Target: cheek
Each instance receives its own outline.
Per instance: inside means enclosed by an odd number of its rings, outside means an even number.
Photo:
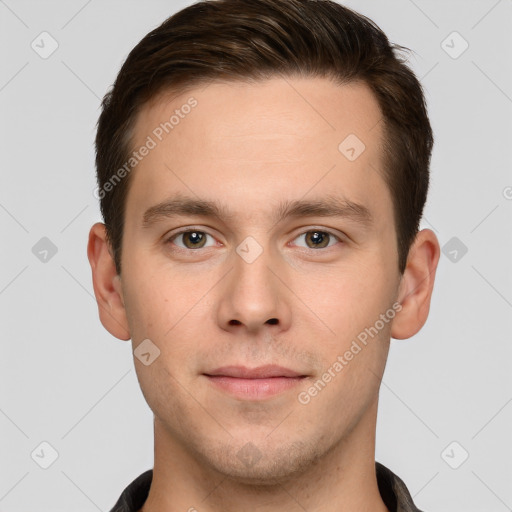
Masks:
[[[164,411],[178,422],[180,407],[182,413],[186,406],[186,397],[179,383],[188,381],[184,374],[194,371],[195,333],[187,330],[187,320],[191,312],[191,307],[181,288],[182,283],[175,279],[162,279],[162,274],[157,273],[153,276],[149,273],[142,273],[131,279],[126,288],[128,298],[125,302],[133,343],[132,349],[136,350],[143,340],[149,339],[158,348],[158,356],[148,365],[138,360],[135,351],[134,356],[135,370],[145,399],[153,411]],[[153,357],[155,349],[151,348]]]
[[[139,335],[147,336],[147,333],[141,331],[147,329],[159,334],[167,332],[179,319],[183,314],[185,297],[189,288],[184,286],[184,279],[179,272],[167,265],[151,252],[150,248],[141,247],[137,248],[137,244],[127,236],[126,247],[131,247],[126,252],[126,258],[123,263],[123,289],[125,296],[125,305],[131,326]]]
[[[172,318],[169,317],[169,300],[167,296],[162,293],[164,288],[156,281],[140,275],[129,281],[124,287],[125,293],[125,306],[133,341],[137,343],[144,338],[161,337],[161,332],[167,324],[167,330],[171,327]],[[173,290],[167,290],[172,294]]]
[[[201,344],[200,335],[205,319],[208,315],[208,302],[204,300],[205,294],[213,284],[197,276],[193,277],[169,268],[154,268],[150,271],[147,266],[140,272],[133,271],[126,265],[127,273],[131,278],[123,286],[125,293],[125,306],[133,341],[134,349],[143,339],[149,339],[158,346],[161,354],[160,363],[165,362],[165,366],[174,372],[186,360],[190,360]]]
[[[330,279],[322,279],[323,293],[311,294],[311,300],[316,302],[310,307],[318,312],[323,322],[333,331],[323,335],[317,349],[322,361],[321,373],[309,388],[305,389],[305,399],[311,399],[312,410],[322,411],[326,422],[339,425],[347,421],[355,422],[373,401],[378,389],[379,379],[384,367],[389,346],[390,326],[395,313],[392,308],[393,296],[392,282],[382,278],[383,265],[375,263],[367,266],[359,265],[357,272],[337,272],[337,277],[333,274]],[[329,382],[324,385],[317,380]],[[385,314],[385,322],[380,316]],[[334,402],[338,407],[332,408]],[[341,417],[339,411],[344,411]]]
[[[332,340],[333,348],[339,349],[365,328],[375,323],[381,313],[385,313],[393,301],[394,285],[392,279],[385,278],[389,271],[384,262],[374,258],[365,261],[361,258],[356,264],[333,268],[328,272],[315,275],[314,286],[311,286],[311,277],[306,281],[300,278],[294,287],[298,295],[313,313],[318,322],[320,327],[327,335],[326,340]]]

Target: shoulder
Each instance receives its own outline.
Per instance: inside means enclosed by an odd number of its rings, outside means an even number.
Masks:
[[[148,496],[154,470],[150,469],[141,474],[126,487],[110,512],[138,512],[142,507]]]

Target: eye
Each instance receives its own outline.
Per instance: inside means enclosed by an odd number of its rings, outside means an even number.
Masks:
[[[194,229],[189,229],[175,233],[166,240],[166,243],[172,243],[178,247],[185,250],[195,250],[215,246],[216,242],[213,236],[203,231]],[[342,239],[329,231],[313,229],[303,233],[294,239],[295,242],[303,237],[305,245],[299,244],[297,245],[310,249],[323,249],[334,245]],[[209,236],[211,239],[210,245],[207,245],[207,239]]]
[[[317,229],[307,231],[299,235],[295,240],[305,237],[305,245],[301,246],[310,249],[321,249],[335,245],[336,241],[342,241],[339,237],[328,231],[316,230]]]
[[[207,237],[211,237],[214,243],[209,246],[215,245],[215,241],[212,236],[207,233],[203,231],[197,230],[189,230],[182,231],[174,234],[166,241],[168,242],[172,242],[179,247],[183,249],[200,249],[208,246],[206,245]],[[182,244],[174,242],[175,240],[179,240],[182,239]]]

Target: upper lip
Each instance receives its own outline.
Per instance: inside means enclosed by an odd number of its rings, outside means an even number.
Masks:
[[[305,375],[284,367],[275,365],[267,365],[254,368],[249,368],[242,366],[229,366],[221,367],[211,371],[205,372],[205,375],[210,376],[224,376],[236,378],[255,379],[260,379],[272,377],[303,377]]]

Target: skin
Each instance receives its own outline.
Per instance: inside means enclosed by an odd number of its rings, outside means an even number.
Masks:
[[[117,276],[102,222],[92,226],[87,247],[101,322],[114,337],[132,341],[134,349],[147,338],[160,349],[160,356],[147,366],[133,358],[142,391],[154,415],[155,455],[153,482],[143,512],[258,510],[262,511],[387,511],[378,491],[375,473],[375,435],[379,385],[385,366],[391,337],[404,340],[418,332],[427,319],[440,250],[435,234],[427,228],[419,232],[410,250],[406,271],[400,276],[391,195],[382,177],[381,146],[383,125],[377,101],[365,84],[336,85],[324,78],[274,78],[258,83],[216,83],[177,95],[166,94],[156,98],[139,113],[132,145],[137,149],[155,129],[193,96],[199,103],[132,171],[125,218],[121,276]],[[295,388],[262,400],[245,400],[216,389],[202,373],[230,364],[253,368],[266,364],[278,364],[307,375]],[[276,221],[273,210],[283,200],[325,199],[329,195],[366,205],[373,219],[369,226],[345,217],[304,216]],[[233,214],[226,217],[181,216],[163,219],[144,229],[141,224],[146,209],[177,194],[220,202]],[[308,404],[299,403],[298,393],[310,388],[359,335],[397,302],[402,309]],[[337,147],[352,132],[367,146],[357,160],[349,161]],[[235,249],[250,235],[264,251],[250,264]],[[196,249],[188,236],[170,237],[184,227],[207,234],[204,247]],[[310,238],[312,230],[334,233],[320,249]],[[260,458],[252,465],[239,454],[244,445]]]

